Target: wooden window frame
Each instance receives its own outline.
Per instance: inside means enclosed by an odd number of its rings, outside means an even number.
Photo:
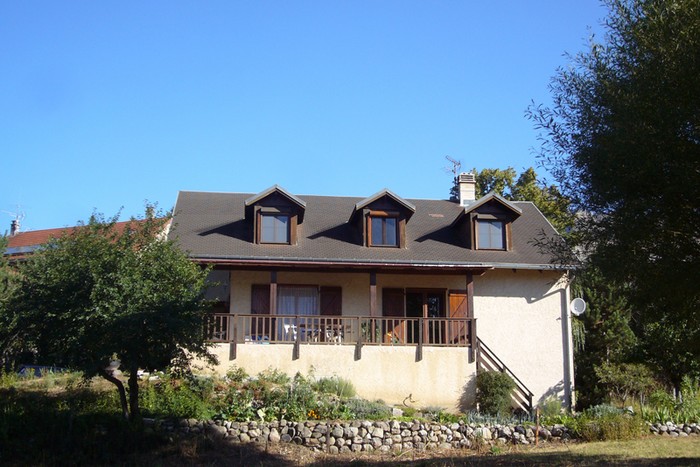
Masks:
[[[508,233],[509,227],[509,222],[505,219],[497,217],[487,216],[477,216],[474,220],[474,244],[476,250],[495,251],[509,251],[509,237]],[[483,247],[480,245],[479,228],[480,223],[492,223],[497,222],[501,224],[502,228],[501,231],[502,247]]]
[[[388,211],[370,211],[367,216],[367,246],[371,247],[386,248],[400,248],[402,244],[401,227],[401,220],[399,214],[400,213]],[[388,244],[384,243],[378,244],[373,243],[372,238],[373,240],[372,224],[374,218],[382,219],[382,236],[385,241],[386,235],[386,219],[394,219],[395,223],[395,244]]]
[[[291,213],[285,212],[275,211],[259,210],[257,214],[257,243],[268,245],[289,245],[293,244],[293,230],[295,226],[293,226],[293,217]],[[263,238],[263,217],[286,217],[287,221],[286,225],[287,229],[286,234],[286,241],[265,241]]]

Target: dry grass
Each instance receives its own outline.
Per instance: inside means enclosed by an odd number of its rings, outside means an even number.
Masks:
[[[571,443],[550,443],[536,448],[531,446],[503,447],[479,454],[474,451],[448,451],[376,453],[365,453],[330,455],[323,453],[315,453],[306,448],[294,445],[282,444],[263,446],[252,444],[242,445],[191,439],[175,442],[138,460],[141,465],[241,465],[272,466],[358,466],[392,465],[443,466],[493,465],[500,466],[590,466],[594,465],[643,466],[700,466],[700,437],[676,439],[665,437],[649,437],[644,439],[623,442]]]

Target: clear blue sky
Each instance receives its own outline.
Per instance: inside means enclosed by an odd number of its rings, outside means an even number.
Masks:
[[[368,196],[386,187],[406,198],[447,198],[450,182],[445,155],[461,160],[464,168],[513,167],[519,171],[535,164],[536,131],[523,114],[531,101],[550,103],[548,84],[557,67],[566,65],[564,54],[584,50],[591,31],[601,35],[600,21],[607,13],[597,0],[501,1],[186,1],[106,2],[68,1],[4,1],[0,7],[0,234],[8,228],[14,212],[24,213],[23,230],[62,227],[87,219],[94,210],[113,216],[123,206],[122,218],[142,213],[145,199],[171,209],[179,190],[259,192],[276,183],[296,194]]]

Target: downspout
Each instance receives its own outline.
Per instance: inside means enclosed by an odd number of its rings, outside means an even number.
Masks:
[[[570,285],[568,282],[563,292],[564,292],[564,302],[562,308],[562,327],[564,376],[563,380],[564,388],[564,402],[566,407],[569,411],[573,410],[575,404],[574,381],[573,377],[574,373],[573,343],[570,306],[571,297],[570,290]]]

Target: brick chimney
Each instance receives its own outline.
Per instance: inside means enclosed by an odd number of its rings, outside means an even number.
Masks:
[[[16,219],[11,222],[10,234],[8,235],[11,237],[19,233],[20,229],[20,223],[18,219]]]
[[[458,178],[459,186],[459,200],[461,206],[465,206],[476,200],[476,181],[475,174],[471,173],[461,173]]]

